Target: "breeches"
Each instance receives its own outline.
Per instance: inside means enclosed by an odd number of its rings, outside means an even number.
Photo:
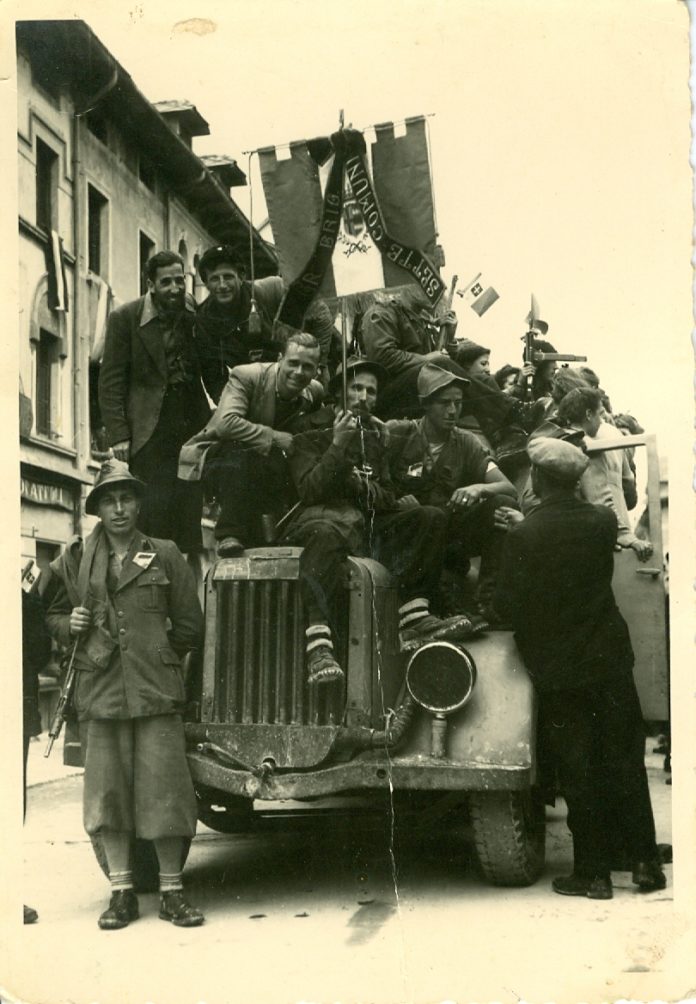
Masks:
[[[87,735],[84,780],[84,826],[90,836],[104,830],[130,832],[141,838],[151,840],[172,836],[191,837],[196,833],[197,803],[186,757],[183,725],[180,715],[161,715],[125,720],[93,720],[86,723]]]

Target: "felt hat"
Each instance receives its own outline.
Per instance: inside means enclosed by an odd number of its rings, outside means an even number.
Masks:
[[[370,360],[364,357],[352,356],[347,358],[346,369],[348,380],[359,370],[366,370],[372,373],[377,379],[379,384],[383,382],[387,376],[387,372],[381,365]],[[342,363],[339,364],[336,371],[329,383],[328,389],[330,394],[336,394],[341,385],[343,372]]]
[[[128,484],[141,497],[145,489],[145,483],[132,475],[126,463],[112,458],[104,462],[97,476],[94,486],[86,499],[85,508],[86,513],[90,515],[97,515],[97,507],[101,496],[106,488],[118,484]]]
[[[453,384],[464,387],[468,384],[467,380],[444,368],[435,363],[426,362],[421,368],[417,380],[417,388],[419,397],[422,402],[444,388]]]

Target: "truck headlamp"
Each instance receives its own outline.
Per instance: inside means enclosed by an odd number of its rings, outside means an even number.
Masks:
[[[414,700],[425,709],[438,715],[447,715],[461,708],[471,697],[476,680],[476,668],[473,658],[467,650],[450,642],[444,641],[434,641],[424,645],[415,652],[409,661],[406,672],[407,687]]]

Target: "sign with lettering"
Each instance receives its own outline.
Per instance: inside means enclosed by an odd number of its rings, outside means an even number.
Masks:
[[[21,477],[21,497],[25,500],[40,505],[59,507],[72,513],[73,507],[72,496],[65,487],[33,481],[25,477]]]

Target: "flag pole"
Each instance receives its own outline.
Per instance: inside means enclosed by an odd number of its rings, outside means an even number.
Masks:
[[[348,411],[347,396],[347,331],[346,302],[345,296],[340,296],[341,327],[342,359],[342,406],[344,413]],[[344,109],[339,109],[339,129],[344,130]]]
[[[342,361],[342,407],[344,412],[348,411],[347,396],[347,361],[348,357],[347,350],[347,336],[346,299],[344,295],[340,299],[341,323]]]

